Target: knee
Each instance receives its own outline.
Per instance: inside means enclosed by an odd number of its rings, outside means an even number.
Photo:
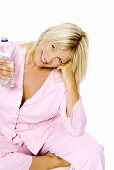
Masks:
[[[83,157],[84,162],[86,162],[87,166],[94,170],[94,169],[97,170],[104,170],[105,165],[104,150],[103,146],[99,145],[101,144],[96,143],[96,144],[92,146],[88,146],[86,149],[84,154]]]

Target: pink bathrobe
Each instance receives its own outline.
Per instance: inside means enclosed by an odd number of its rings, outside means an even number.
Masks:
[[[26,49],[22,48],[18,43],[12,41],[14,63],[15,63],[15,70],[14,75],[16,83],[14,88],[8,88],[0,87],[0,170],[9,170],[11,167],[11,170],[29,170],[32,160],[32,155],[43,154],[49,151],[61,157],[71,163],[75,170],[104,170],[104,160],[103,147],[92,137],[84,131],[86,123],[86,116],[81,97],[81,95],[79,99],[75,104],[72,109],[72,115],[69,119],[66,115],[66,88],[61,76],[56,69],[53,69],[44,83],[40,89],[29,99],[25,102],[21,108],[20,107],[23,91],[23,85],[24,63],[25,59]]]

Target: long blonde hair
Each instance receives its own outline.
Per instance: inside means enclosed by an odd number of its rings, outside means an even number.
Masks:
[[[86,32],[82,31],[82,29],[78,26],[74,24],[70,23],[65,23],[61,24],[50,27],[43,32],[42,33],[38,39],[32,46],[27,55],[27,58],[29,58],[30,63],[33,59],[35,51],[40,41],[46,41],[55,43],[57,46],[63,49],[69,49],[72,51],[69,57],[70,59],[72,55],[72,70],[75,75],[75,78],[78,85],[82,82],[81,81],[85,78],[87,72],[88,56],[88,37]]]

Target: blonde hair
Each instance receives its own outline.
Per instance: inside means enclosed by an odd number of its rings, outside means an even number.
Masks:
[[[68,59],[72,57],[72,70],[75,76],[76,81],[78,85],[82,82],[81,81],[85,78],[87,72],[88,56],[88,40],[87,33],[82,31],[82,29],[78,26],[74,24],[70,23],[62,23],[64,24],[57,25],[50,27],[43,32],[42,33],[39,38],[33,45],[29,51],[27,55],[27,58],[28,56],[30,62],[33,60],[34,54],[40,41],[45,41],[52,42],[62,49],[68,49],[72,52],[71,53]]]

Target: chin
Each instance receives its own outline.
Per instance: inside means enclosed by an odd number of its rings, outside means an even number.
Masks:
[[[58,66],[47,65],[42,65],[41,67],[50,68],[54,69],[52,68],[57,68]]]
[[[53,69],[58,67],[48,66],[42,66],[42,68],[46,68]]]

